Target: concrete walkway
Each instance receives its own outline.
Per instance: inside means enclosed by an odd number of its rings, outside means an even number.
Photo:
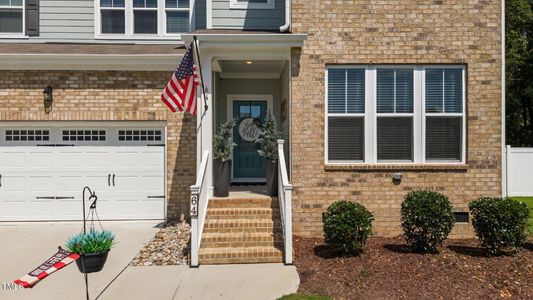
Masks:
[[[176,300],[193,299],[218,299],[247,300],[276,299],[282,296],[296,292],[299,284],[299,277],[295,267],[281,264],[249,264],[245,265],[221,265],[201,266],[195,269],[187,266],[141,267],[128,267],[125,271],[102,295],[99,299],[105,300],[118,299],[127,299],[131,300],[140,299]]]
[[[150,240],[158,230],[155,226],[157,222],[104,222],[104,228],[112,231],[116,236],[117,242],[110,254],[104,269],[100,273],[89,274],[90,299],[147,299],[151,300],[180,299],[276,299],[283,295],[296,292],[299,284],[299,278],[295,267],[276,264],[202,266],[196,269],[185,266],[167,266],[131,267],[127,266],[142,246]],[[0,223],[0,299],[67,299],[72,300],[85,299],[85,289],[83,277],[74,263],[51,275],[31,289],[11,290],[2,287],[30,271],[55,253],[57,246],[63,245],[69,236],[80,231],[80,223],[49,222],[51,223]]]

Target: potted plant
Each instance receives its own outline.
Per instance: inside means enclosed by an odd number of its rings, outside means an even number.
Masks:
[[[268,112],[263,126],[263,130],[260,135],[260,137],[255,141],[260,144],[260,149],[258,150],[258,154],[266,159],[266,171],[267,193],[272,196],[276,196],[278,192],[278,147],[277,140],[281,137],[281,133],[278,130],[278,125],[276,120],[272,113]]]
[[[232,141],[231,133],[237,121],[234,119],[220,125],[219,129],[214,138],[214,160],[213,164],[214,180],[214,195],[217,197],[228,197],[231,177],[231,163],[233,148],[237,145]]]
[[[68,251],[79,254],[80,258],[75,261],[81,273],[88,273],[99,272],[103,267],[107,259],[108,254],[114,242],[114,235],[109,231],[98,231],[91,229],[88,233],[84,234],[82,233],[74,235],[67,240],[66,245]]]

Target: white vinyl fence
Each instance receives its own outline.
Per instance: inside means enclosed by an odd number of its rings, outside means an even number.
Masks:
[[[504,167],[505,165],[505,170],[504,174],[505,178],[505,189],[508,196],[533,196],[533,148],[514,148],[508,145],[506,148]]]

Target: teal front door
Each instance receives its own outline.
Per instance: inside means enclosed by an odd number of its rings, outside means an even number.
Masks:
[[[234,148],[233,161],[233,177],[234,181],[239,181],[243,182],[250,181],[256,181],[265,177],[265,159],[257,154],[259,146],[255,141],[259,137],[267,112],[267,101],[254,101],[240,100],[238,101],[233,101],[233,116],[237,121],[236,125],[233,132],[233,140],[238,146]]]

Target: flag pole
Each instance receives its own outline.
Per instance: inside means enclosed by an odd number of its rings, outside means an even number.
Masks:
[[[202,90],[204,101],[204,108],[206,112],[208,109],[208,107],[206,95],[206,89],[204,85],[204,82],[202,73],[200,56],[199,54],[197,40],[197,36],[195,35],[193,36],[194,42],[194,46],[196,54],[196,56],[198,60],[198,66],[200,75]]]

